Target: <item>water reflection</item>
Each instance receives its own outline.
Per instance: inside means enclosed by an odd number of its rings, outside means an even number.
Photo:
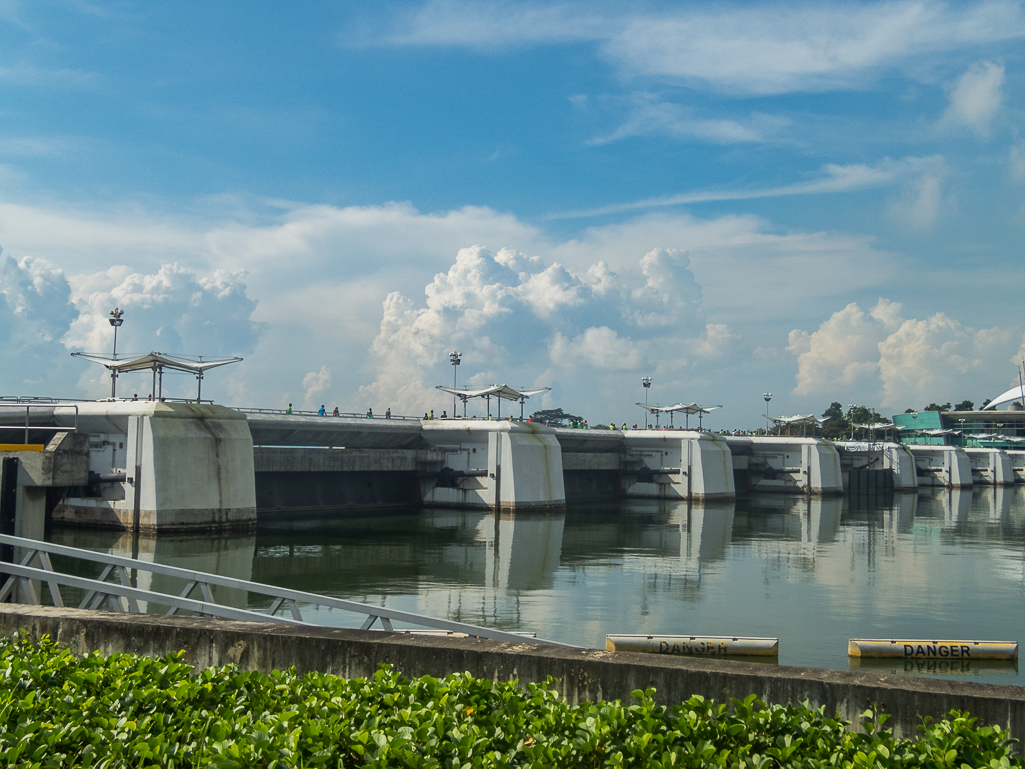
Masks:
[[[923,489],[920,494],[824,498],[769,496],[703,505],[666,501],[638,501],[607,505],[575,505],[560,513],[529,514],[412,510],[397,515],[275,523],[254,535],[145,537],[67,529],[54,531],[55,541],[201,570],[505,629],[532,630],[545,637],[582,645],[603,646],[605,633],[628,632],[768,636],[780,637],[780,662],[848,669],[847,640],[853,637],[938,637],[1023,641],[1025,625],[1025,487],[989,487],[972,490]],[[979,666],[959,673],[1021,683],[1017,668]],[[359,622],[343,613],[325,611],[311,618],[329,625],[351,626]],[[892,664],[878,669],[901,674],[958,674],[957,670],[905,671]],[[241,606],[240,595],[225,597]],[[154,578],[153,587],[170,590]]]

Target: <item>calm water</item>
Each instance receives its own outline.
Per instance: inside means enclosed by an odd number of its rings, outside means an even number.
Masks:
[[[605,633],[655,633],[769,636],[780,638],[780,663],[848,669],[847,640],[853,637],[911,637],[1025,641],[1025,488],[958,490],[929,490],[883,502],[842,498],[815,499],[767,496],[714,505],[634,501],[610,506],[576,505],[563,514],[502,514],[431,510],[356,519],[322,520],[263,528],[250,535],[142,537],[134,544],[130,535],[71,529],[56,529],[51,538],[58,543],[128,554],[135,546],[140,558],[504,629],[535,631],[540,637],[603,648]],[[998,683],[1025,683],[1016,666],[974,664],[955,673]],[[341,612],[328,612],[306,617],[330,626],[353,626]],[[219,597],[242,607],[246,598],[225,593]],[[877,669],[905,673],[902,663]]]

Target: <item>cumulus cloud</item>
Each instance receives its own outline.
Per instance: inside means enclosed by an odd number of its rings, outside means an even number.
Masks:
[[[372,347],[378,362],[375,380],[361,392],[381,407],[420,413],[433,403],[429,377],[451,349],[460,348],[478,371],[476,384],[505,383],[516,385],[552,384],[536,381],[541,370],[565,383],[580,377],[593,379],[655,365],[685,365],[684,354],[715,355],[717,348],[731,344],[735,336],[725,325],[702,322],[701,291],[689,269],[686,253],[658,248],[642,256],[630,268],[614,272],[602,261],[578,271],[506,248],[493,255],[481,246],[461,249],[447,272],[438,274],[425,289],[426,304],[422,308],[396,291],[385,299],[381,327]]]
[[[973,65],[954,83],[949,92],[950,103],[939,122],[942,127],[967,127],[980,138],[986,138],[990,135],[991,123],[997,115],[1003,100],[1003,89],[1005,74],[1004,66],[990,61],[984,61]]]
[[[620,74],[673,80],[690,86],[746,94],[766,94],[855,87],[916,58],[1021,37],[1025,32],[1025,17],[1019,4],[1010,0],[993,0],[964,7],[935,1],[907,0],[900,2],[783,6],[766,3],[741,6],[688,6],[656,12],[580,3],[433,1],[410,12],[399,12],[390,31],[359,42],[384,45],[459,46],[484,51],[508,50],[511,46],[556,44],[577,41],[594,41],[599,54],[619,68]]]
[[[941,312],[924,319],[903,319],[901,304],[882,299],[867,314],[855,302],[835,313],[811,334],[798,329],[791,332],[788,349],[797,358],[798,370],[794,394],[807,396],[816,395],[837,399],[848,397],[893,408],[922,407],[931,401],[955,400],[967,397],[980,401],[986,394],[981,388],[997,390],[1004,385],[1007,363],[1021,342],[1021,332],[1010,328],[973,329]]]
[[[318,372],[308,372],[303,379],[304,400],[303,407],[306,410],[314,410],[318,409],[318,402],[323,400],[323,393],[331,387],[332,381],[331,375],[326,366],[322,366]],[[319,405],[325,405],[321,402]]]
[[[23,257],[17,260],[8,256],[0,258],[0,361],[0,378],[7,393],[36,395],[41,394],[62,395],[48,390],[52,381],[61,379],[71,368],[71,361],[62,340],[79,314],[71,302],[71,287],[63,272],[45,260]]]
[[[219,270],[205,276],[175,264],[166,264],[151,274],[137,273],[124,266],[113,267],[103,272],[74,277],[74,300],[80,312],[64,341],[68,346],[93,352],[106,350],[110,345],[110,329],[106,321],[109,311],[116,305],[125,310],[124,323],[119,332],[119,348],[125,354],[157,351],[171,353],[217,356],[235,355],[252,351],[260,329],[251,319],[257,303],[247,296],[244,273]]]

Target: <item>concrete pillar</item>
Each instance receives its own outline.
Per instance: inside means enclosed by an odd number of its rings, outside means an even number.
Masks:
[[[125,473],[125,481],[99,484],[103,496],[68,498],[53,512],[55,521],[146,531],[169,530],[208,530],[250,528],[256,523],[255,481],[252,438],[244,414],[221,406],[131,401],[79,405],[79,428],[122,448],[114,455],[120,466],[109,468],[89,468],[96,472],[113,470]],[[110,463],[110,454],[102,453],[103,461]],[[60,408],[56,418],[67,417]]]
[[[839,454],[830,442],[816,438],[806,437],[783,437],[765,436],[761,437],[727,438],[727,442],[739,451],[750,451],[748,462],[753,491],[793,492],[815,494],[837,494],[843,491],[842,471]]]
[[[938,486],[954,488],[970,488],[973,484],[970,461],[964,449],[952,446],[908,445],[908,447],[915,459],[919,474],[919,486]]]
[[[982,485],[1008,485],[1014,483],[1014,472],[1010,456],[1005,452],[995,448],[967,448],[965,452],[970,462],[973,482]]]
[[[918,489],[918,480],[915,461],[914,457],[905,445],[895,443],[885,443],[882,450],[883,456],[882,467],[890,469],[893,475],[893,491],[908,491]]]
[[[677,498],[696,500],[733,499],[736,495],[733,473],[733,456],[728,444],[722,437],[711,433],[693,431],[629,430],[624,433],[625,465],[623,470],[625,495],[629,497]]]
[[[423,436],[430,448],[443,456],[444,486],[438,478],[423,485],[423,500],[426,505],[490,508],[517,510],[562,508],[566,503],[561,448],[553,430],[537,423],[459,420],[442,422],[438,420],[423,422]]]

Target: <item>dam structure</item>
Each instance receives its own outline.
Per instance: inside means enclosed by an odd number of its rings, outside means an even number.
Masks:
[[[19,507],[32,517],[59,523],[136,530],[228,530],[255,526],[258,518],[309,516],[415,506],[532,511],[560,508],[569,500],[635,497],[700,501],[726,499],[751,491],[825,495],[843,492],[840,454],[830,442],[814,438],[721,436],[707,431],[571,429],[511,420],[334,417],[239,410],[211,404],[124,400],[65,403],[2,403],[0,424],[6,431],[0,457],[45,461],[62,447],[64,472],[40,486],[29,471],[20,473],[16,486],[24,489]]]

